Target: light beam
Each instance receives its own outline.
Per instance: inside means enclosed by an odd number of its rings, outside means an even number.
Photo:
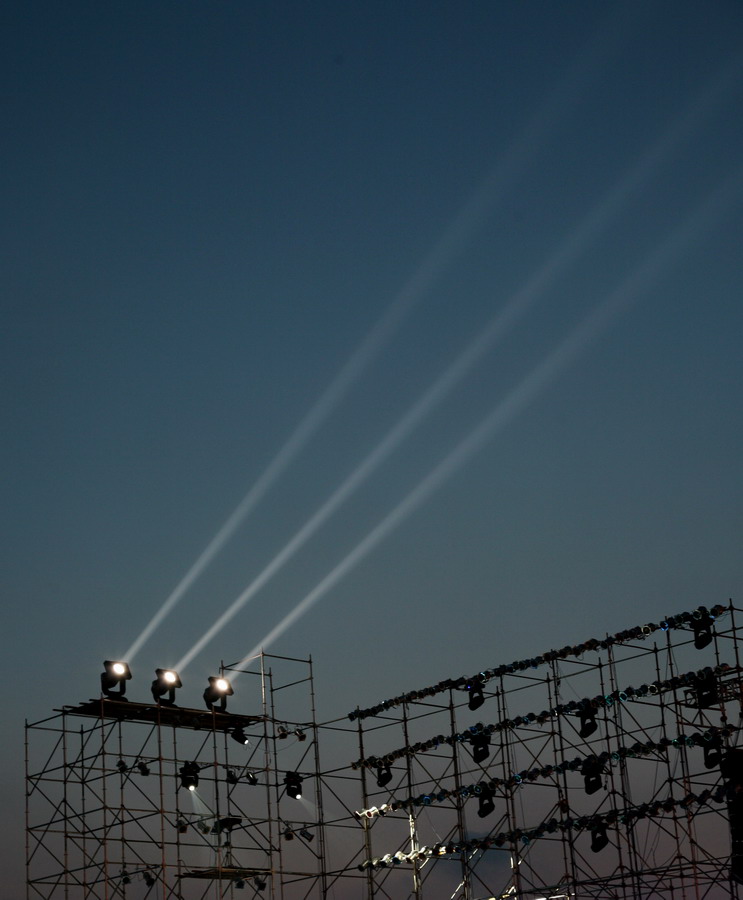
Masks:
[[[743,168],[739,168],[732,177],[728,178],[700,207],[671,232],[670,236],[606,298],[598,304],[576,329],[545,359],[437,466],[279,623],[235,667],[236,674],[290,628],[384,539],[463,466],[513,418],[537,399],[563,370],[607,330],[614,320],[629,309],[658,276],[736,200],[740,202],[743,189]]]
[[[626,32],[629,19],[626,11],[612,13],[568,73],[530,119],[508,149],[473,193],[393,300],[389,307],[296,428],[289,438],[208,544],[124,655],[131,663],[146,642],[251,513],[263,497],[344,398],[358,378],[463,248],[494,205],[514,184],[537,154],[545,133],[576,104],[582,92],[595,76],[596,71],[609,55],[617,49]]]
[[[685,111],[662,135],[620,181],[581,221],[543,264],[486,325],[477,337],[405,414],[387,435],[357,467],[179,661],[175,668],[182,672],[193,659],[301,548],[331,516],[372,474],[413,431],[454,389],[484,356],[533,305],[555,279],[595,240],[632,194],[636,193],[673,148],[697,126],[701,120],[720,99],[741,67],[741,60],[736,60],[735,65],[724,68],[705,87]]]

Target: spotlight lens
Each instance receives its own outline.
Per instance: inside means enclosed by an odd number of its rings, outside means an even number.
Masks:
[[[220,678],[215,683],[218,690],[224,692],[229,689],[229,684],[224,678]]]
[[[115,662],[112,668],[113,672],[117,675],[122,675],[126,673],[126,668],[123,663],[119,662]]]
[[[195,791],[196,789],[195,785],[189,785],[188,788],[189,791]]]
[[[176,682],[177,678],[176,674],[172,671],[169,670],[164,672],[163,677],[166,682],[170,684],[174,684]]]

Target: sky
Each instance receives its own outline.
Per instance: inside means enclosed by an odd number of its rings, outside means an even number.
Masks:
[[[133,649],[130,696],[146,700],[155,667],[182,664],[183,702],[198,705],[208,676],[258,649],[314,660],[321,721],[399,693],[684,609],[738,598],[743,566],[741,547],[743,192],[743,8],[737,0],[601,2],[203,2],[30,2],[3,9],[2,289],[2,562],[7,708],[2,727],[3,900],[23,893],[23,724],[97,694],[102,661]],[[144,630],[261,477],[262,495],[150,636]],[[200,639],[269,566],[271,576],[202,647]],[[305,612],[266,644],[265,639],[309,596]],[[259,701],[236,687],[235,704],[246,713]]]

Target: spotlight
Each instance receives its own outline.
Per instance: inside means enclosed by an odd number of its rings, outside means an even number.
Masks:
[[[235,741],[244,745],[249,745],[249,739],[246,735],[244,731],[241,727],[237,726],[230,733],[231,736]]]
[[[314,840],[314,835],[305,828],[302,828],[299,832],[300,836],[304,838],[306,841],[310,842]]]
[[[238,879],[235,883],[235,888],[238,889],[244,889],[245,887],[245,881],[241,879]]]
[[[179,817],[176,822],[176,826],[179,833],[183,834],[187,833],[188,828],[188,824],[186,820],[181,817]]]
[[[293,799],[301,799],[301,787],[303,780],[296,772],[287,772],[284,779],[286,795]]]
[[[490,736],[481,732],[471,738],[472,752],[473,762],[479,763],[487,759],[490,754]]]
[[[137,767],[139,771],[142,776],[149,776],[150,772],[149,768],[144,761],[137,762]]]
[[[116,767],[122,775],[128,771],[128,767],[126,763],[121,759],[117,762]]]
[[[607,833],[605,824],[597,824],[591,830],[591,850],[595,853],[599,852],[605,848],[609,843],[609,839]]]
[[[156,671],[156,678],[152,683],[152,691],[153,699],[161,705],[175,705],[175,689],[182,687],[182,683],[177,673],[172,670],[159,668]],[[167,693],[167,699],[164,697]]]
[[[262,879],[258,876],[255,876],[254,879],[256,890],[261,891],[265,889],[266,885],[266,881]]]
[[[294,839],[294,835],[291,829],[287,826],[283,832],[283,836],[285,840],[290,841]]]
[[[482,676],[480,674],[474,678],[469,680],[465,685],[465,690],[469,693],[468,708],[472,711],[476,710],[483,704],[485,699],[483,691],[483,687],[484,681]]]
[[[695,619],[692,623],[692,628],[694,635],[694,646],[698,649],[702,649],[711,643],[713,637],[712,628],[713,620],[705,608],[701,608],[695,612]]]
[[[279,725],[277,729],[277,737],[280,739],[286,739],[289,733],[287,728],[283,725]]]
[[[383,787],[391,781],[393,776],[390,766],[386,765],[386,766],[381,765],[377,767],[377,784],[379,787]]]
[[[598,726],[596,720],[596,710],[592,708],[584,708],[579,711],[579,715],[580,727],[578,733],[581,738],[586,738],[596,731]]]
[[[495,808],[492,789],[487,785],[483,785],[483,789],[478,798],[478,817],[483,818],[492,813]]]
[[[130,680],[132,676],[128,664],[118,661],[105,660],[103,664],[105,670],[101,675],[101,690],[108,698],[115,699],[122,699],[125,693],[125,681]],[[118,691],[113,689],[118,686]]]
[[[180,769],[181,786],[191,791],[195,791],[199,782],[199,778],[200,766],[195,762],[186,762]]]
[[[297,728],[294,733],[298,741],[302,742],[306,740],[306,734],[301,728]]]
[[[258,779],[256,775],[252,772],[248,772],[245,776],[245,781],[250,785],[255,787],[258,783]]]
[[[231,769],[227,769],[226,774],[226,780],[228,784],[235,785],[239,783],[239,779],[235,771]]]
[[[123,885],[127,885],[131,883],[131,879],[127,872],[123,871],[121,875],[121,882]]]
[[[231,833],[234,829],[242,824],[242,818],[233,816],[219,818],[215,821],[211,829],[211,834],[220,834],[224,832]]]
[[[147,886],[150,887],[155,886],[156,880],[150,872],[143,872],[143,878]]]
[[[212,710],[218,703],[220,712],[226,710],[227,696],[232,696],[234,691],[229,681],[223,677],[219,676],[210,676],[208,679],[208,686],[204,691],[203,696],[207,709]]]

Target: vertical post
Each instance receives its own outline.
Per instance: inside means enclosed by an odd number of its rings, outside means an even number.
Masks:
[[[417,856],[413,860],[413,895],[416,900],[421,900],[421,888],[420,865]],[[409,812],[411,851],[416,851],[418,847],[416,823],[412,805]],[[409,753],[406,757],[406,761],[408,792],[409,797],[413,795],[412,758]],[[403,728],[404,746],[409,747],[407,703],[403,703]]]
[[[463,900],[470,900],[470,882],[469,865],[467,857],[467,851],[463,850],[460,854],[461,872],[462,881],[461,886],[463,890],[462,896]],[[458,793],[455,800],[458,833],[460,842],[465,842],[467,838],[466,825],[463,808],[464,804],[463,799]],[[458,756],[459,741],[452,741],[452,767],[454,781],[457,786],[460,782],[460,770]],[[449,713],[451,734],[457,734],[454,695],[453,689],[449,688]]]

